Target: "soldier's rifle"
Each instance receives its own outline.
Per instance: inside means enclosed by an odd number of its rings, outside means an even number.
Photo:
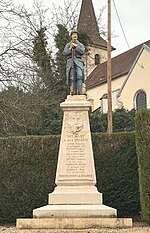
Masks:
[[[72,75],[71,88],[71,95],[74,95],[74,87],[75,73],[74,60],[74,47],[72,47]]]

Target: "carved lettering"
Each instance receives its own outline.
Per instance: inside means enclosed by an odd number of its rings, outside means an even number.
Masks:
[[[88,155],[93,152],[91,146],[90,148],[91,142],[91,140],[88,133],[87,132],[86,123],[84,126],[85,118],[86,115],[83,111],[82,113],[76,112],[72,112],[70,113],[66,113],[66,116],[64,128],[65,133],[62,139],[63,151],[63,163],[61,166],[61,168],[58,176],[58,180],[67,180],[65,181],[73,180],[78,181],[87,180],[91,181],[94,179],[93,174],[92,160],[88,159],[92,157]]]

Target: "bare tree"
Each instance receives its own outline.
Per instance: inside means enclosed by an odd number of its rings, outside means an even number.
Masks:
[[[14,6],[11,1],[3,1],[0,2],[0,17],[3,23],[0,27],[0,45],[1,43],[0,52],[0,81],[1,85],[0,102],[0,108],[1,130],[0,135],[14,135],[21,134],[19,135],[34,134],[34,133],[38,134],[42,126],[42,115],[46,108],[50,110],[51,104],[48,91],[45,87],[45,83],[42,82],[43,72],[39,73],[40,66],[34,58],[34,41],[39,35],[39,31],[47,27],[45,15],[47,11],[39,2],[35,1],[33,11],[29,12],[24,6]],[[45,53],[49,54],[49,50],[45,47]]]
[[[49,54],[51,50],[54,55],[56,51],[54,46],[54,39],[58,31],[57,25],[61,24],[69,30],[76,28],[79,14],[79,1],[64,0],[64,7],[56,7],[55,5],[50,9],[44,7],[40,1],[34,1],[33,8],[32,10],[27,10],[24,5],[14,6],[11,0],[0,0],[0,19],[2,23],[0,26],[0,130],[0,136],[2,136],[36,134],[43,134],[45,129],[49,132],[47,129],[51,127],[55,119],[61,119],[57,108],[55,107],[59,105],[59,100],[56,94],[55,85],[50,89],[45,85],[44,78],[48,79],[49,68],[46,73],[43,70],[45,66],[40,65],[41,59],[35,58],[35,41],[38,37],[40,32],[46,27],[47,42],[47,46],[45,46],[45,55]],[[52,59],[51,62],[52,71],[56,70]],[[49,43],[51,39],[53,43]]]
[[[3,1],[0,5],[0,17],[4,23],[0,28],[1,33],[0,36],[0,42],[1,46],[0,51],[0,78],[1,82],[6,86],[12,85],[16,83],[17,85],[21,86],[27,90],[35,84],[35,77],[36,72],[35,65],[32,59],[33,53],[32,55],[33,47],[33,40],[37,35],[40,28],[46,27],[46,23],[44,17],[44,15],[47,10],[43,8],[38,2],[35,2],[34,7],[34,11],[31,12],[27,11],[25,7],[20,5],[16,8],[10,1],[8,2]]]
[[[77,26],[79,14],[79,6],[80,1],[78,0],[74,1],[70,0],[64,0],[64,2],[63,6],[58,6],[60,5],[53,4],[52,8],[50,10],[52,16],[50,20],[49,26],[52,37],[55,37],[56,34],[58,29],[57,26],[61,24],[62,25],[68,29],[68,31],[70,31],[76,28]]]

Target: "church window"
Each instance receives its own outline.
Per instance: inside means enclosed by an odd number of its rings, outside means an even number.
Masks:
[[[136,109],[138,110],[142,108],[147,108],[147,99],[145,91],[142,90],[138,92],[136,96]]]
[[[95,54],[95,65],[101,64],[100,63],[100,55],[99,54]]]

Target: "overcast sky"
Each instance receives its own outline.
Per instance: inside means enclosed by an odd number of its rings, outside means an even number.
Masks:
[[[115,56],[129,49],[125,39],[122,32],[117,16],[115,10],[113,2],[115,2],[116,7],[118,11],[119,16],[130,48],[135,47],[135,46],[148,40],[150,40],[150,0],[111,0],[112,10],[112,31],[117,37],[112,38],[112,46],[116,48],[116,52],[115,50],[112,54],[112,56]],[[92,0],[96,14],[98,14],[99,10],[104,6],[108,7],[107,6],[107,0]],[[59,4],[63,5],[64,1],[65,0],[43,0],[44,4],[48,7],[51,8],[53,2],[55,5]],[[30,8],[32,4],[33,0],[13,0],[14,3],[24,3],[26,7]],[[103,15],[103,23],[107,25],[107,9],[105,9],[105,11]]]

